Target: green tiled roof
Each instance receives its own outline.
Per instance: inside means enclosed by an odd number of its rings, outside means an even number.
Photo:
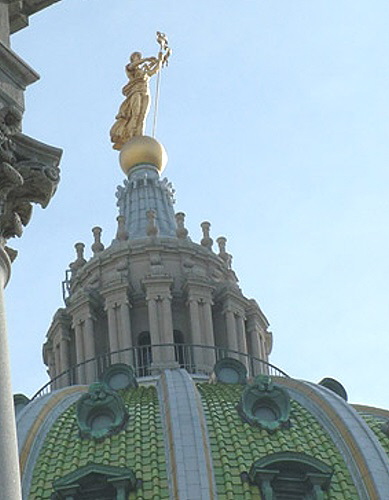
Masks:
[[[387,422],[387,419],[378,416],[368,415],[370,414],[361,413],[361,415],[366,422],[372,430],[378,439],[385,452],[389,457],[389,436],[382,431],[381,427],[383,423]]]
[[[249,471],[254,461],[273,453],[287,451],[306,453],[324,462],[334,470],[330,488],[325,497],[329,500],[355,500],[359,498],[355,487],[343,459],[328,435],[314,417],[297,402],[292,401],[291,408],[291,428],[280,430],[272,434],[267,431],[243,422],[236,409],[242,390],[242,386],[226,384],[199,384],[198,388],[202,398],[210,439],[214,470],[218,495],[218,500],[228,500],[239,499],[252,500],[261,498],[258,487],[242,481],[241,474]]]
[[[137,479],[142,479],[142,487],[130,494],[129,499],[133,500],[150,499],[169,499],[165,461],[165,454],[158,399],[155,387],[141,387],[137,389],[130,389],[120,392],[130,416],[127,426],[124,430],[99,442],[92,439],[83,440],[79,439],[79,431],[76,420],[75,405],[72,406],[59,417],[48,434],[43,445],[34,470],[29,498],[34,500],[51,498],[53,482],[80,467],[93,463],[129,468],[133,470]]]

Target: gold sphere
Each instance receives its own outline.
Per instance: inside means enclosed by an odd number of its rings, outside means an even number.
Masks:
[[[167,154],[163,145],[153,138],[148,136],[135,136],[123,145],[120,151],[119,162],[120,160],[120,166],[127,176],[131,168],[143,164],[152,165],[156,167],[161,174],[167,162]]]

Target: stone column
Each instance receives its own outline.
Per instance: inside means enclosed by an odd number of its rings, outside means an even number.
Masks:
[[[226,327],[227,345],[228,349],[244,354],[247,354],[247,345],[245,325],[245,310],[246,300],[235,290],[227,290],[219,300],[221,300],[223,307],[222,313],[224,314]],[[238,359],[247,366],[247,356],[238,356],[240,355],[230,353],[229,355]]]
[[[75,334],[76,359],[77,366],[76,371],[76,382],[79,384],[86,384],[85,370],[85,366],[81,363],[83,363],[85,359],[84,349],[83,334],[83,321],[80,319],[76,321],[73,321],[73,327]]]
[[[77,375],[78,383],[83,384],[91,384],[97,380],[95,356],[93,318],[89,315],[82,318],[78,318],[77,321],[73,323],[75,332],[76,342],[76,350],[77,368]]]
[[[229,349],[235,351],[239,351],[238,341],[237,336],[235,316],[234,311],[230,308],[225,308],[223,311],[225,318],[226,322],[227,338],[227,344]]]
[[[215,343],[213,326],[212,311],[213,299],[212,301],[213,288],[209,283],[204,280],[190,278],[187,282],[185,286],[188,298],[192,339],[192,343],[203,346],[203,348],[193,347],[193,361],[196,367],[196,371],[208,373],[211,372],[216,360],[214,347]]]
[[[9,18],[9,10],[8,12],[9,7],[6,3],[0,2],[0,41],[4,43],[5,45],[9,46],[10,36],[9,38],[10,33]]]
[[[94,319],[92,305],[90,302],[90,297],[86,296],[77,304],[71,308],[70,313],[73,319],[73,327],[75,331],[76,353],[77,364],[84,363],[77,368],[78,377],[78,383],[89,384],[97,380],[97,367],[95,357],[94,326]]]
[[[110,352],[125,350],[125,352],[115,354],[111,356],[111,362],[116,363],[123,362],[131,364],[131,354],[130,349],[132,346],[132,340],[130,314],[130,306],[128,298],[128,285],[119,284],[103,291],[105,299],[105,307],[108,317],[108,332],[109,336]]]
[[[165,276],[150,276],[142,281],[146,291],[146,299],[148,306],[149,325],[151,342],[152,346],[158,344],[172,344],[172,347],[152,347],[152,367],[158,372],[162,369],[176,367],[177,365],[175,358],[172,315],[171,302],[172,297],[170,290],[173,280]]]
[[[124,351],[122,354],[121,361],[130,365],[132,361],[132,356],[131,347],[133,347],[132,338],[131,324],[130,315],[130,310],[131,306],[127,297],[125,301],[121,303],[120,310],[120,316],[121,328],[122,334],[119,339],[119,344]]]
[[[66,313],[64,309],[59,309],[56,313],[47,335],[48,340],[44,346],[44,361],[50,368],[50,377],[51,379],[69,370],[70,366],[69,352],[70,330],[70,318]],[[53,384],[55,388],[59,388],[67,386],[70,382],[70,377],[64,375],[57,380]]]
[[[245,318],[244,313],[240,312],[236,314],[237,331],[239,351],[246,354],[248,353],[247,344],[246,334],[245,323]]]
[[[60,378],[59,383],[59,387],[63,387],[67,386],[70,382],[70,378],[69,373],[67,375],[63,374],[68,371],[70,367],[69,358],[69,348],[70,338],[68,334],[63,331],[60,340],[60,358],[61,362],[60,369],[60,373],[64,375]]]
[[[246,309],[247,319],[248,349],[249,354],[266,362],[268,361],[268,355],[265,348],[265,336],[267,332],[268,323],[266,319],[263,315],[258,305],[254,300],[250,300],[250,306]],[[252,375],[256,375],[260,373],[268,373],[267,365],[265,363],[253,362],[252,365]]]
[[[54,378],[55,378],[59,375],[60,371],[61,360],[60,359],[60,346],[59,342],[55,341],[54,344],[54,353],[55,369]],[[58,380],[54,380],[54,388],[56,389],[60,386],[57,384],[59,384]]]
[[[94,330],[93,323],[93,318],[91,314],[87,314],[89,315],[84,319],[84,338],[85,360],[89,361],[85,367],[86,383],[90,384],[98,380],[97,368],[95,358]]]
[[[199,306],[197,298],[192,297],[188,299],[190,317],[191,331],[191,340],[193,344],[197,345],[201,345],[202,341],[200,322]]]
[[[116,303],[112,304],[106,305],[106,307],[108,318],[108,327],[109,343],[110,359],[111,363],[119,363],[119,356],[116,352],[119,350],[118,335],[118,330],[117,311],[118,307]],[[117,354],[111,354],[115,352]]]
[[[47,371],[50,380],[54,378],[55,369],[54,365],[53,356],[53,349],[52,345],[53,345],[51,338],[44,344],[43,349],[43,356],[44,362],[48,368]]]
[[[4,298],[3,290],[7,283],[10,275],[10,261],[3,247],[0,244],[0,351],[0,378],[1,382],[0,399],[0,483],[1,487],[0,498],[11,500],[21,500],[20,474],[14,409],[11,382],[7,331]]]

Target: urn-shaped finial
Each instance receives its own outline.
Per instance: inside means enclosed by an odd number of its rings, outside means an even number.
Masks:
[[[201,241],[201,245],[204,246],[210,250],[212,250],[213,241],[210,237],[210,226],[211,226],[210,222],[206,221],[205,221],[201,223],[201,227],[203,232],[203,237]]]
[[[104,246],[101,241],[101,237],[102,229],[99,227],[95,227],[91,229],[94,237],[94,242],[91,247],[92,250],[94,255],[95,256],[104,250]]]
[[[176,222],[177,225],[176,234],[179,239],[186,239],[188,235],[188,231],[185,227],[185,213],[181,212],[179,212],[175,214]]]

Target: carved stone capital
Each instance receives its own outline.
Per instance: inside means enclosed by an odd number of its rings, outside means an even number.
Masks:
[[[9,106],[0,109],[0,237],[4,242],[10,237],[21,236],[23,229],[28,223],[31,217],[32,209],[32,203],[38,203],[45,209],[55,192],[59,179],[59,170],[58,166],[62,151],[39,142],[18,132],[20,127],[21,113],[16,107]]]

